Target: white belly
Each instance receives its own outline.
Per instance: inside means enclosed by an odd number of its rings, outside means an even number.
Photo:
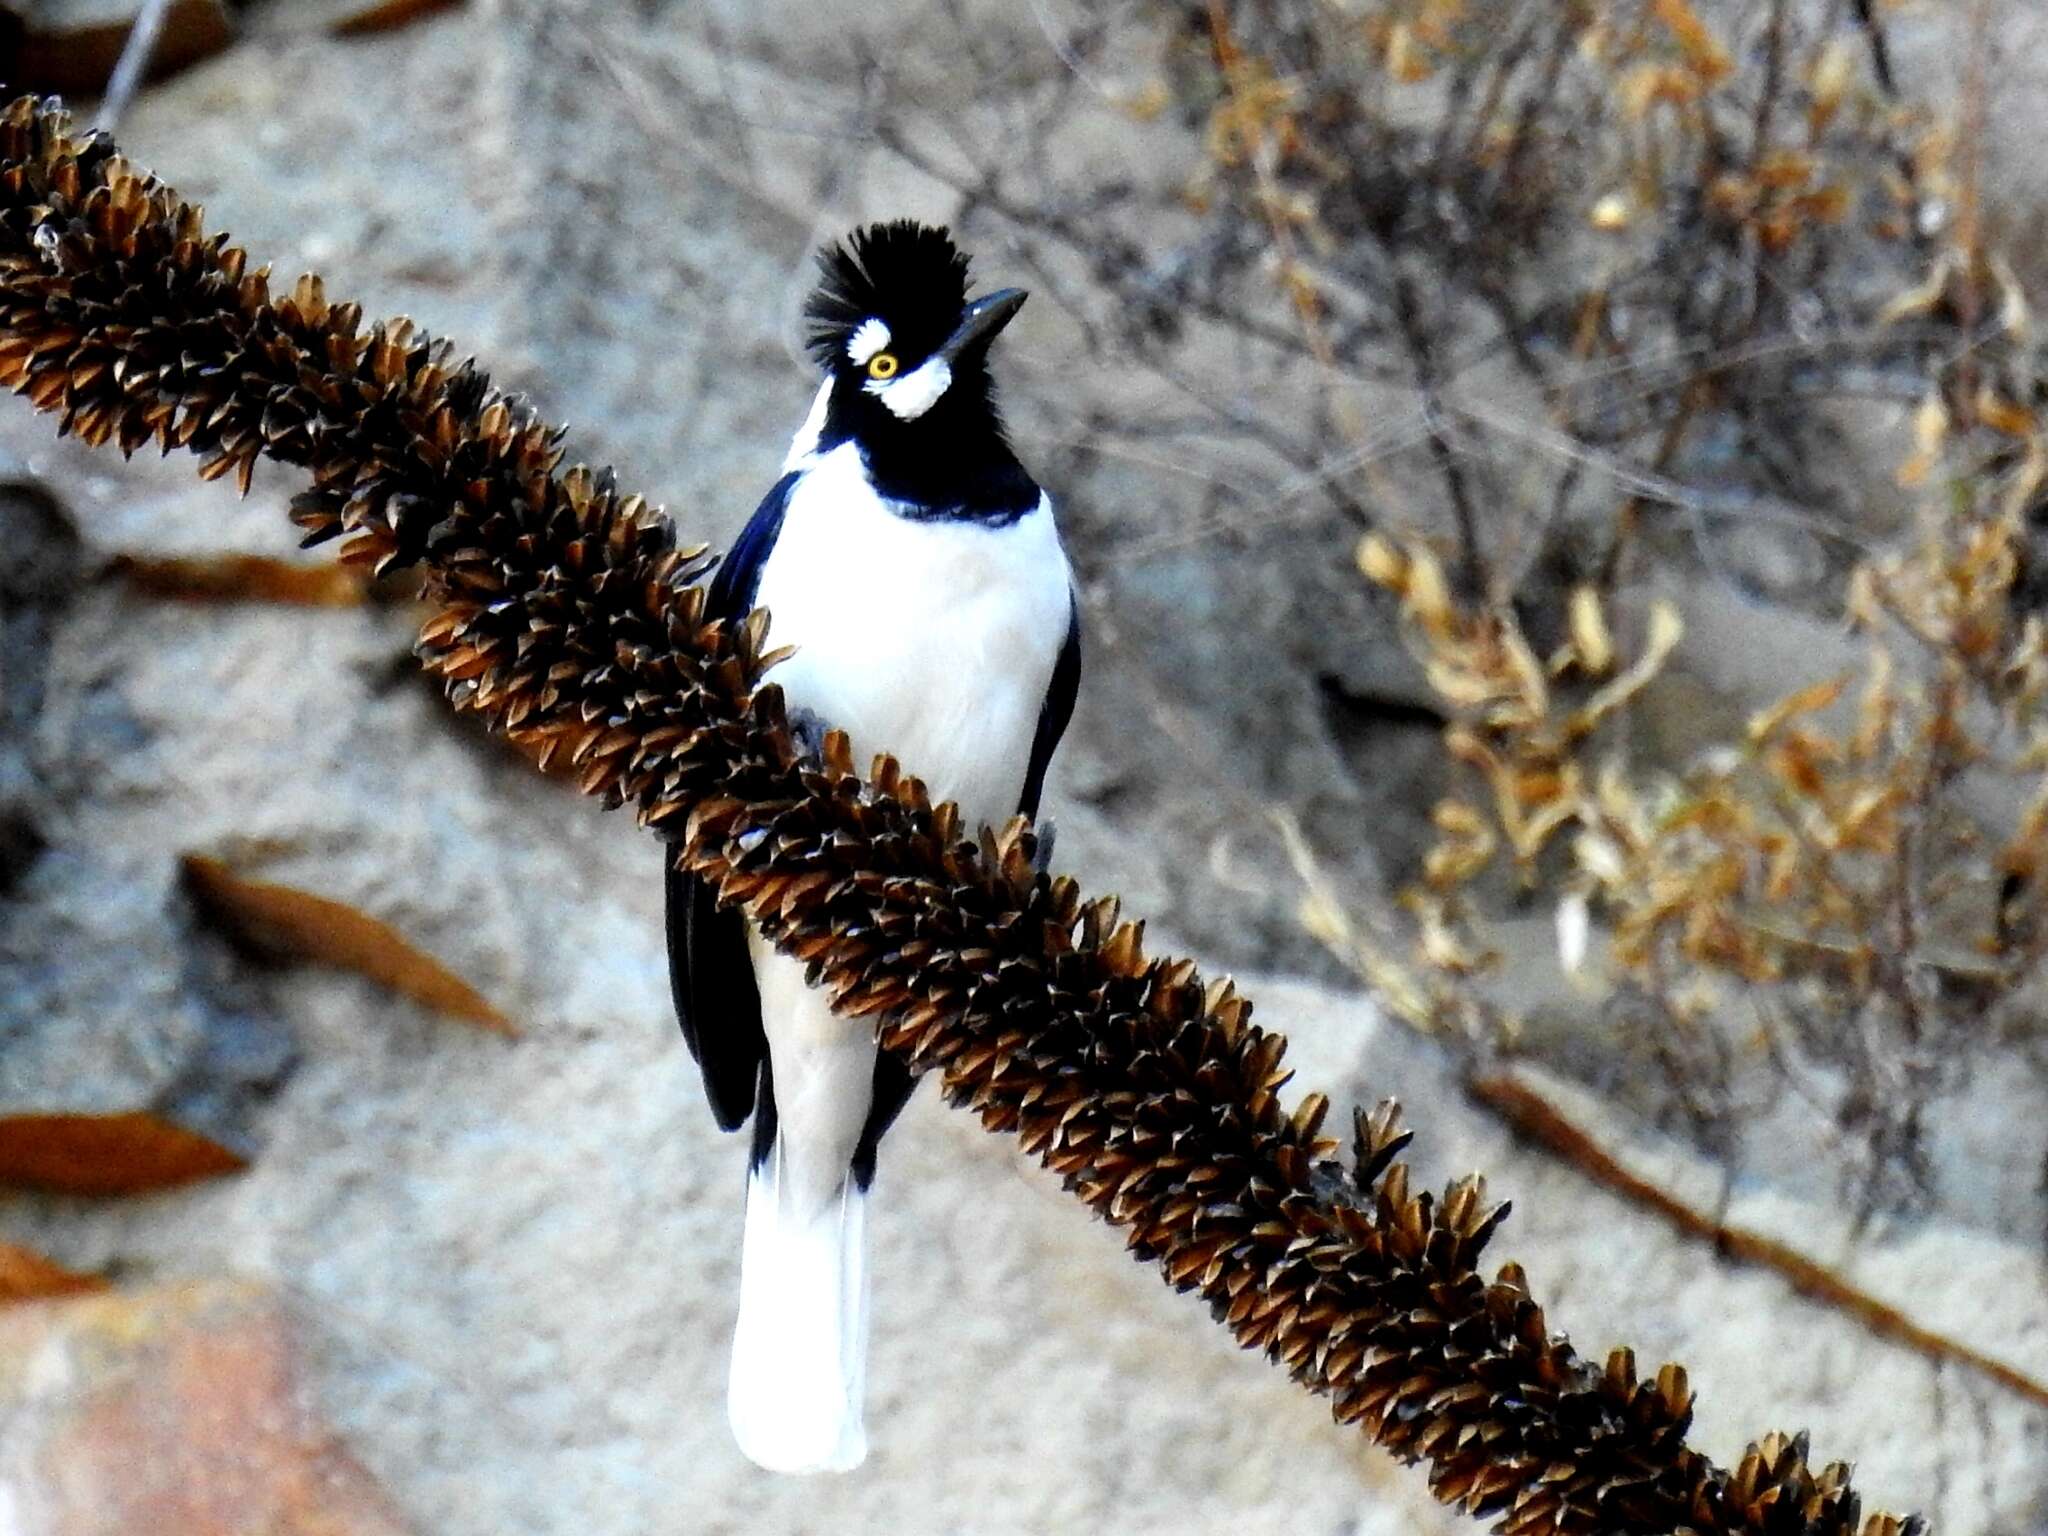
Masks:
[[[848,734],[861,771],[876,752],[890,752],[940,800],[956,800],[970,824],[1002,824],[1018,811],[1037,723],[1070,619],[1070,574],[1047,501],[1008,527],[901,519],[873,494],[862,477],[856,449],[847,444],[822,457],[792,493],[779,537],[762,569],[755,605],[770,610],[769,646],[794,645],[798,652],[769,673],[791,708],[806,708]],[[834,1016],[822,993],[807,988],[802,965],[777,953],[750,928],[749,938],[774,1076],[785,1194],[798,1212],[824,1211],[837,1197],[868,1112],[875,1050],[868,1024]]]
[[[756,602],[771,611],[770,646],[795,645],[798,653],[769,673],[792,707],[805,707],[850,735],[856,763],[864,772],[872,754],[887,750],[926,782],[934,800],[957,799],[968,821],[1001,824],[1018,810],[1037,722],[1069,621],[1070,575],[1048,502],[1001,529],[950,521],[915,522],[895,515],[866,486],[850,443],[824,456],[792,493],[779,539],[763,567]]]

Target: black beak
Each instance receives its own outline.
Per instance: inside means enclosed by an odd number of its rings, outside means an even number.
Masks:
[[[984,296],[970,303],[959,326],[938,350],[937,354],[951,364],[965,355],[983,350],[1022,307],[1027,297],[1026,291],[1007,288]]]

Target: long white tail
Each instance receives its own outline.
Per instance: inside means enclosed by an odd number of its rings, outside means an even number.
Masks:
[[[851,1470],[862,1462],[867,1451],[862,1419],[868,1320],[864,1210],[866,1197],[849,1174],[836,1197],[813,1211],[801,1209],[784,1174],[780,1142],[766,1161],[749,1173],[744,1229],[739,1309],[729,1376],[728,1417],[736,1442],[751,1461],[770,1471],[793,1473]]]

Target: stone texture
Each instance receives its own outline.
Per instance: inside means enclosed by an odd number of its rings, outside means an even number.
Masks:
[[[47,1157],[25,1143],[24,1116],[110,1117],[95,1144],[110,1158],[99,1187],[131,1187],[166,1145],[144,1122],[183,1142],[166,1176],[192,1176],[198,1139],[245,1151],[252,1105],[273,1087],[290,1062],[289,1033],[258,1002],[260,990],[197,922],[166,866],[85,831],[84,805],[134,779],[135,763],[150,752],[148,733],[128,706],[98,641],[74,651],[65,644],[95,564],[62,502],[26,476],[0,495],[0,533],[9,554],[0,583],[0,823],[0,944],[0,1161],[7,1177],[57,1170],[77,1189],[95,1184],[89,1149],[75,1138]]]
[[[319,1422],[302,1397],[292,1324],[276,1298],[259,1286],[204,1283],[130,1295],[23,1304],[0,1313],[0,1529],[50,1536],[121,1536],[146,1529],[154,1536],[209,1536],[261,1532],[268,1536],[404,1536],[407,1528],[373,1481]]]
[[[1123,1529],[1457,1531],[1420,1484],[1226,1338],[1002,1142],[920,1093],[886,1151],[874,1209],[876,1325],[869,1466],[849,1478],[791,1481],[759,1475],[729,1445],[720,1401],[736,1280],[742,1146],[713,1132],[665,1014],[655,933],[630,918],[634,901],[603,894],[563,919],[617,936],[554,984],[575,1000],[543,1031],[511,1043],[391,1009],[363,982],[309,972],[283,989],[307,1032],[305,1063],[280,1098],[265,1156],[246,1174],[139,1205],[14,1204],[7,1219],[72,1266],[122,1262],[162,1277],[257,1270],[314,1321],[308,1371],[334,1424],[419,1528],[451,1535],[659,1530],[686,1508],[702,1531]],[[1413,1162],[1429,1185],[1478,1167],[1517,1208],[1495,1247],[1526,1264],[1557,1325],[1590,1351],[1627,1341],[1645,1362],[1683,1360],[1700,1395],[1699,1443],[1726,1459],[1767,1427],[1810,1428],[1822,1453],[1852,1459],[1872,1503],[1924,1507],[1950,1532],[2026,1531],[2044,1514],[2043,1414],[1955,1369],[1938,1372],[1758,1272],[1732,1269],[1517,1142],[1461,1098],[1450,1063],[1357,999],[1274,978],[1249,978],[1263,1020],[1290,1033],[1300,1077],[1347,1104],[1397,1092],[1421,1130]],[[1729,1219],[1786,1237],[1900,1305],[2041,1377],[2048,1376],[2048,1324],[2033,1237],[1989,1209],[1856,1236],[1833,1210],[1828,1171],[1810,1136],[1760,1160],[1730,1194]],[[1587,1101],[1566,1102],[1634,1167],[1713,1209],[1717,1167]],[[2023,1209],[2032,1177],[2023,1157],[1959,1117],[1943,1160]]]
[[[1117,1253],[1118,1242],[1009,1151],[921,1093],[885,1153],[875,1213],[874,1460],[854,1478],[790,1484],[757,1474],[729,1446],[720,1399],[736,1277],[742,1148],[714,1133],[667,1008],[654,846],[448,718],[411,670],[404,608],[174,602],[94,576],[107,555],[292,557],[285,474],[263,471],[245,503],[171,465],[83,454],[23,410],[0,409],[0,450],[67,520],[41,606],[10,605],[0,751],[16,899],[0,906],[0,941],[37,982],[0,988],[0,1074],[128,1104],[205,1088],[229,1104],[254,1160],[246,1173],[133,1202],[0,1195],[0,1227],[69,1266],[159,1285],[236,1272],[278,1289],[300,1322],[304,1389],[416,1529],[466,1536],[871,1529],[1428,1532],[1461,1529],[1422,1489]],[[786,6],[532,8],[488,1],[394,37],[341,44],[301,25],[320,5],[259,8],[255,41],[138,99],[122,140],[284,275],[317,265],[331,292],[449,333],[578,429],[571,447],[666,501],[694,538],[729,539],[768,482],[810,389],[790,343],[808,246],[861,215],[958,216],[961,202],[846,127],[862,89],[853,31],[937,112],[973,106],[944,65],[950,19],[875,8],[837,32]],[[1071,451],[1091,411],[1150,421],[1181,409],[1169,389],[1084,368],[1079,325],[1041,275],[1014,273],[999,220],[966,220],[985,272],[1039,288],[1000,359],[1022,450],[1060,491],[1091,624],[1081,711],[1050,785],[1062,864],[1152,919],[1151,942],[1227,964],[1319,967],[1258,813],[1281,799],[1333,850],[1413,846],[1433,775],[1387,736],[1386,716],[1420,697],[1386,620],[1349,567],[1352,530],[1315,506],[1234,499],[1228,453],[1202,443],[1171,461]],[[1516,1142],[1461,1099],[1448,1062],[1345,992],[1271,978],[1248,985],[1265,1020],[1293,1033],[1302,1081],[1348,1101],[1395,1091],[1410,1104],[1429,1183],[1479,1166],[1518,1209],[1498,1243],[1589,1353],[1619,1342],[1688,1364],[1701,1396],[1700,1441],[1724,1460],[1765,1429],[1811,1427],[1821,1453],[1853,1459],[1872,1503],[1926,1509],[1946,1532],[2021,1533],[2048,1522],[2043,1416],[1961,1371],[1930,1366],[1630,1211]],[[1944,1112],[1941,1201],[1929,1216],[1857,1233],[1836,1212],[1838,1150],[1790,1098],[1759,1122],[1738,1178],[1591,1097],[1572,1106],[1631,1166],[1799,1244],[1932,1323],[2048,1376],[2039,1269],[2039,1102],[1987,1079]],[[190,853],[365,911],[453,969],[524,1035],[487,1036],[347,973],[253,970],[192,928],[175,880]],[[1678,754],[1783,669],[1749,610],[1700,599],[1681,698],[1656,722]],[[1157,196],[1185,169],[1165,134],[1105,106],[1064,131],[1075,176],[1112,171]],[[1030,90],[1061,66],[1033,9],[980,7],[981,39]],[[623,93],[607,66],[650,59],[687,74],[701,91]],[[1227,349],[1196,344],[1188,373],[1246,391]],[[0,1421],[0,1457],[55,1410]],[[619,179],[622,157],[662,174]]]

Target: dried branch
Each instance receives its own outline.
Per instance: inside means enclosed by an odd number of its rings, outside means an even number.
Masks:
[[[170,5],[170,0],[144,0],[133,22],[101,103],[95,126],[111,131],[116,128],[147,73]]]
[[[673,838],[674,857],[713,885],[918,1071],[938,1070],[947,1099],[1017,1137],[1178,1289],[1198,1291],[1243,1346],[1260,1349],[1400,1458],[1428,1463],[1436,1495],[1513,1533],[1674,1530],[1903,1536],[1923,1522],[1861,1512],[1845,1466],[1810,1467],[1804,1437],[1766,1436],[1730,1471],[1686,1445],[1692,1392],[1677,1365],[1641,1382],[1625,1349],[1597,1368],[1552,1332],[1515,1265],[1488,1284],[1473,1267],[1503,1216],[1475,1177],[1453,1182],[1440,1199],[1410,1191],[1395,1107],[1356,1116],[1350,1167],[1331,1161],[1322,1094],[1282,1109],[1284,1039],[1255,1027],[1229,983],[1204,984],[1190,961],[1144,956],[1139,925],[1033,868],[1034,836],[1022,820],[978,839],[886,757],[863,783],[835,735],[820,762],[798,756],[767,669],[763,615],[732,626],[707,622],[701,578],[712,562],[606,474],[560,468],[559,434],[403,320],[364,331],[356,306],[331,304],[310,276],[283,298],[169,189],[127,167],[104,138],[74,138],[62,112],[25,97],[0,114],[0,380],[88,443],[188,449],[206,476],[247,478],[263,455],[311,472],[292,514],[313,542],[340,537],[344,561],[377,570],[416,565],[436,611],[418,648],[452,700],[545,757],[579,765],[583,787]]]
[[[1894,97],[1899,93],[1891,61],[1887,34],[1874,0],[1854,0],[1854,13],[1857,23],[1866,32],[1874,75],[1881,89],[1887,97]]]
[[[1722,1222],[1627,1169],[1546,1097],[1504,1072],[1481,1072],[1467,1077],[1466,1090],[1519,1132],[1595,1182],[1656,1215],[1680,1233],[1707,1243],[1727,1261],[1769,1269],[1810,1299],[1855,1319],[1872,1333],[1908,1347],[1937,1365],[1956,1364],[1977,1372],[2037,1406],[2048,1407],[2048,1386],[2009,1364],[1914,1321],[1912,1317],[1778,1239]]]

